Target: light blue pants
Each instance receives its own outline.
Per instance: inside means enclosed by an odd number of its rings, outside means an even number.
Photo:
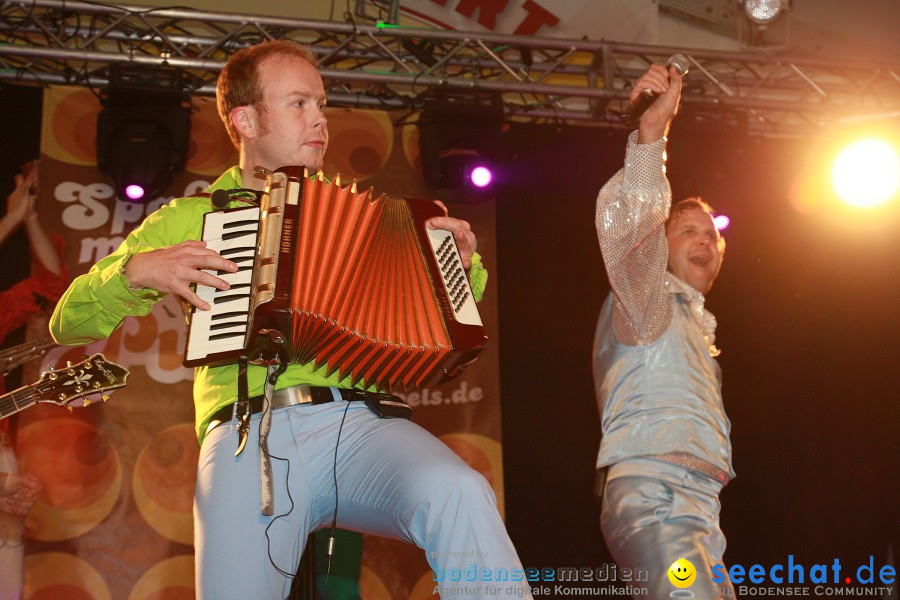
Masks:
[[[401,419],[379,419],[361,402],[294,406],[274,411],[268,444],[272,456],[275,509],[273,517],[261,516],[257,436],[260,415],[253,416],[249,440],[241,456],[234,457],[238,437],[232,423],[217,426],[205,439],[200,452],[194,508],[197,590],[198,600],[274,600],[286,597],[309,532],[330,526],[335,505],[335,468],[339,498],[337,524],[341,528],[408,541],[423,549],[433,572],[444,574],[470,569],[522,569],[521,565],[498,512],[495,497],[487,481],[434,436],[412,422]],[[486,585],[468,585],[476,593],[454,597],[483,598],[530,598],[526,582],[520,581],[514,594],[490,595]],[[345,408],[346,412],[335,464],[335,445]],[[451,585],[451,581],[435,581],[436,585]],[[510,585],[490,587],[504,591]]]
[[[633,581],[632,589],[647,589],[647,594],[633,594],[634,598],[656,599],[674,597],[694,597],[702,599],[736,598],[723,566],[721,582],[713,581],[712,566],[722,565],[726,542],[719,525],[720,502],[718,497],[722,484],[703,474],[679,466],[648,459],[634,459],[611,466],[602,501],[601,528],[609,550],[618,566],[634,570],[643,569],[648,577],[648,581]],[[687,588],[679,589],[672,584],[668,576],[669,567],[681,557],[690,561],[696,570],[696,580]]]

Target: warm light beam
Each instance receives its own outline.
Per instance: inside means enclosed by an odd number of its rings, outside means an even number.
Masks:
[[[897,153],[888,143],[873,138],[853,143],[839,153],[832,167],[832,183],[838,196],[848,204],[859,207],[868,207],[880,204],[892,198],[900,187],[900,158]]]

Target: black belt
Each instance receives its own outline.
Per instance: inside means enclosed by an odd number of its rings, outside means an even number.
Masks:
[[[340,399],[347,401],[367,401],[375,399],[392,404],[396,403],[403,404],[399,398],[385,394],[374,393],[356,389],[334,388],[317,386],[299,385],[275,390],[271,408],[274,410],[300,404],[310,404],[315,405],[327,403]],[[221,424],[230,422],[233,417],[234,405],[230,404],[220,409],[213,414],[206,431],[207,434]],[[249,399],[251,415],[262,412],[263,406],[263,396],[256,396]],[[339,397],[335,397],[335,391]]]

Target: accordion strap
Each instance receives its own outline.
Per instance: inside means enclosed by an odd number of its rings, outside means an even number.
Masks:
[[[268,436],[271,424],[272,402],[275,387],[278,377],[284,370],[284,364],[277,358],[267,364],[267,373],[262,401],[262,410],[259,431],[259,453],[261,508],[261,514],[269,516],[274,514],[274,497],[272,478],[271,459],[268,448]],[[239,439],[236,457],[244,450],[248,438],[251,410],[251,405],[248,392],[247,371],[247,361],[244,357],[238,361],[239,368],[238,377],[238,398],[234,405],[234,415]]]
[[[276,361],[269,364],[267,368],[267,375],[264,390],[262,411],[259,430],[259,455],[260,477],[261,507],[261,514],[268,516],[274,515],[274,505],[271,460],[268,447],[268,436],[271,424],[272,410],[272,400],[274,393],[275,383],[279,375],[280,361]]]
[[[269,343],[266,352],[261,353],[259,358],[266,365],[267,370],[262,401],[262,409],[258,435],[261,503],[261,514],[268,516],[274,515],[274,491],[272,477],[271,457],[268,447],[268,436],[271,426],[272,402],[278,377],[288,368],[283,346],[284,338],[279,332],[271,330],[260,330]],[[245,356],[238,360],[238,398],[234,405],[234,416],[237,422],[237,430],[239,435],[238,448],[235,454],[236,457],[242,452],[246,444],[250,426],[251,407],[247,374],[248,360]]]
[[[247,375],[247,369],[248,363],[246,358],[240,358],[238,362],[238,398],[234,405],[234,417],[238,434],[238,447],[235,453],[235,457],[241,454],[246,444],[248,434],[251,411],[249,397]]]

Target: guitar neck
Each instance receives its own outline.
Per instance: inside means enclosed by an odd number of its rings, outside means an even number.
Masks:
[[[3,419],[37,403],[34,389],[27,385],[0,396],[0,419]]]
[[[16,346],[0,350],[0,375],[5,376],[15,368],[32,360],[40,357],[46,354],[48,350],[57,345],[51,337],[39,338],[41,339],[32,340]]]
[[[108,397],[105,392],[124,386],[129,373],[125,367],[107,360],[102,354],[97,353],[76,364],[67,363],[66,368],[45,371],[36,383],[21,387],[0,397],[0,420],[39,403],[63,406],[71,409],[75,400],[82,400],[77,406],[86,407],[92,403],[90,396],[99,395],[101,400],[106,401]]]

